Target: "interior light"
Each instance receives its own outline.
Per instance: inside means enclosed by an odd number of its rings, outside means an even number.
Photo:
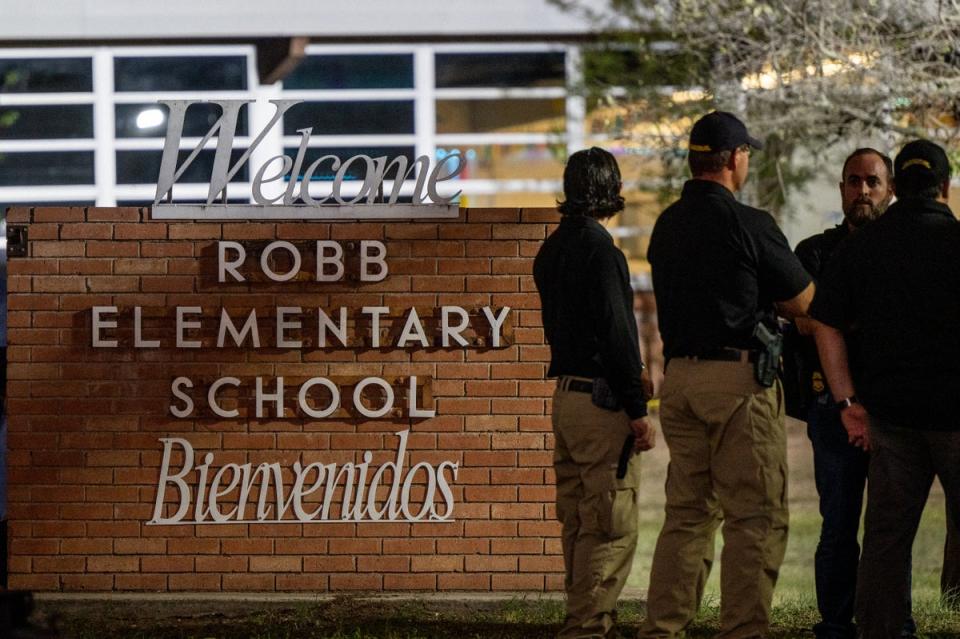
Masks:
[[[155,108],[150,108],[142,111],[137,115],[136,122],[136,126],[140,129],[145,129],[157,127],[164,122],[164,114],[162,110]]]

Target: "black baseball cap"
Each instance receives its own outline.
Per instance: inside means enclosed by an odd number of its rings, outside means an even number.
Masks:
[[[895,180],[903,177],[929,183],[929,185],[940,184],[950,179],[951,171],[950,164],[944,149],[934,142],[923,139],[919,139],[907,143],[901,150],[896,157],[894,165],[895,169]]]
[[[714,111],[700,118],[693,126],[690,135],[688,148],[692,151],[705,152],[714,152],[728,150],[733,150],[745,144],[757,149],[763,149],[763,144],[758,140],[750,136],[744,123],[730,112]]]

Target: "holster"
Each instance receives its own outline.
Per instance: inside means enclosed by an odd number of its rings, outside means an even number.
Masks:
[[[759,321],[754,330],[753,336],[759,343],[761,347],[756,358],[754,368],[755,378],[758,383],[765,387],[772,387],[776,381],[783,349],[783,335],[778,331],[772,331]]]
[[[605,378],[599,377],[594,379],[591,400],[594,405],[600,408],[616,412],[622,410],[622,405],[619,399],[609,385]]]

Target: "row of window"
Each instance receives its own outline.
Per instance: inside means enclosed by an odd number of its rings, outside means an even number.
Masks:
[[[356,101],[310,102],[295,105],[283,116],[284,135],[297,136],[300,129],[311,127],[315,135],[414,134],[414,100],[388,100],[380,101],[360,100]],[[543,128],[551,121],[564,118],[564,99],[497,99],[493,100],[436,100],[436,133],[481,133],[501,131],[545,132]],[[0,107],[0,140],[55,139],[92,139],[94,117],[92,104],[66,105],[39,105]],[[166,128],[166,107],[158,104],[117,104],[115,108],[115,137],[120,138],[158,138],[164,136]],[[186,112],[183,135],[187,137],[202,137],[221,115],[219,107],[210,103],[193,104]],[[248,135],[247,108],[242,108],[238,120],[237,135]]]
[[[200,56],[114,57],[114,90],[118,92],[247,90],[248,86],[246,56]],[[475,53],[435,53],[436,88],[503,87],[540,87],[565,86],[564,52]],[[401,89],[414,87],[414,63],[412,54],[309,55],[284,82],[285,89]],[[92,59],[85,57],[53,58],[0,59],[0,93],[92,92],[93,88]]]
[[[459,177],[467,179],[538,178],[554,178],[562,172],[562,150],[545,144],[439,147],[436,154],[441,157],[451,153],[460,153],[466,164]],[[60,152],[30,152],[0,153],[0,186],[83,185],[94,184],[94,151],[64,151]],[[159,173],[162,151],[142,150],[116,150],[116,185],[154,184]],[[415,151],[413,146],[315,147],[307,149],[302,166],[305,170],[312,162],[326,155],[336,156],[342,161],[359,154],[375,157],[406,157],[409,163],[413,162]],[[215,150],[205,149],[199,153],[177,183],[209,183]],[[330,180],[334,177],[329,160],[320,165],[313,175],[314,180]],[[365,163],[355,162],[348,167],[347,179],[364,179]],[[249,181],[249,162],[233,178],[234,183]],[[295,146],[283,149],[288,156],[296,157],[298,150]],[[234,149],[232,163],[239,159],[244,149]],[[182,150],[178,161],[184,161],[190,151]],[[391,179],[397,174],[395,168],[386,175]]]
[[[423,59],[412,52],[324,53],[307,56],[283,82],[283,93],[335,90],[363,90],[363,94],[324,96],[306,93],[308,100],[287,111],[280,125],[284,153],[295,156],[298,131],[311,127],[313,136],[326,136],[308,149],[305,166],[325,154],[345,159],[356,154],[414,159],[426,134],[426,147],[439,158],[458,152],[466,162],[461,179],[488,180],[556,180],[562,172],[565,145],[547,142],[566,131],[566,52],[529,50],[480,53],[431,52],[427,88],[418,74]],[[249,56],[234,49],[200,55],[152,55],[117,51],[109,56],[111,95],[103,96],[103,77],[94,78],[94,56],[69,53],[0,59],[0,187],[14,187],[14,198],[23,199],[17,188],[64,186],[63,197],[86,198],[98,180],[118,186],[118,204],[146,204],[125,200],[144,191],[130,186],[155,184],[159,171],[161,140],[167,128],[166,107],[153,102],[155,93],[180,92],[190,97],[230,92],[232,99],[256,96],[259,89]],[[220,116],[218,105],[198,103],[186,112],[183,137],[196,138],[205,135]],[[202,151],[177,184],[208,183],[214,155],[212,148]],[[261,106],[241,109],[236,133],[243,138],[258,134],[251,126]],[[113,132],[102,130],[102,107],[113,110]],[[375,148],[355,136],[392,136]],[[113,158],[113,175],[101,175],[103,153]],[[422,131],[421,106],[433,112],[435,120]],[[331,179],[329,162],[313,174],[315,180]],[[242,167],[233,182],[248,182],[252,176],[249,166]],[[201,196],[196,187],[180,191],[176,198]],[[363,178],[363,164],[353,164],[351,178]],[[481,141],[463,142],[464,135],[491,134]],[[542,186],[534,186],[528,195],[540,203]],[[275,140],[267,140],[271,154],[280,152]],[[473,204],[496,205],[499,200]]]

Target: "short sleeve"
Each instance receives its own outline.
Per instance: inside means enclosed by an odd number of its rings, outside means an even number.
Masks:
[[[776,224],[772,217],[765,213],[758,237],[759,249],[758,254],[760,259],[758,275],[761,287],[776,302],[787,301],[800,293],[812,282],[811,278],[796,255],[791,250],[785,237]]]

